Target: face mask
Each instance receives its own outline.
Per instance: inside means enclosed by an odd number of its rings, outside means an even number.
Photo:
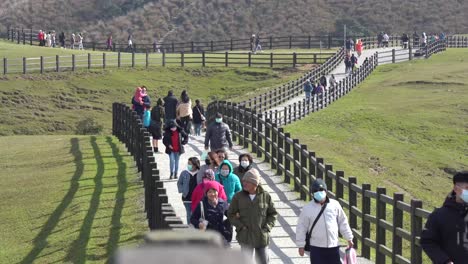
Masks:
[[[229,170],[221,170],[220,174],[225,177],[229,175]]]
[[[192,171],[193,167],[192,165],[187,165],[187,169],[188,171]]]
[[[241,166],[244,168],[246,168],[250,165],[249,161],[241,161]]]
[[[463,190],[463,191],[460,197],[465,203],[468,203],[468,190]]]
[[[210,159],[206,159],[205,162],[206,165],[210,165],[211,163]]]
[[[313,196],[314,196],[314,199],[319,202],[324,200],[326,196],[326,192],[324,191],[317,191],[319,192],[315,192]]]
[[[177,129],[177,127],[174,127],[169,129],[172,131],[176,131]]]
[[[222,122],[222,118],[217,118],[214,120],[218,123],[221,123]]]

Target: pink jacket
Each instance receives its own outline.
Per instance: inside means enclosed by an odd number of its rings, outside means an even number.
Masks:
[[[210,188],[214,188],[218,190],[218,198],[223,200],[227,202],[227,198],[224,189],[223,185],[222,185],[216,181],[208,181],[206,182],[202,182],[196,186],[192,194],[191,201],[192,201],[191,206],[191,211],[193,212],[196,208],[205,195],[206,191]]]

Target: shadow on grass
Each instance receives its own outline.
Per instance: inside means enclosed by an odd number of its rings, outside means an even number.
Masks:
[[[83,173],[84,166],[82,160],[82,153],[80,149],[79,142],[79,138],[71,138],[71,146],[70,153],[75,157],[74,161],[76,169],[70,182],[70,187],[68,191],[60,203],[50,216],[46,223],[43,226],[41,230],[37,236],[33,240],[34,248],[19,262],[22,264],[27,264],[32,263],[41,252],[47,245],[47,237],[51,234],[52,230],[56,227],[62,215],[66,209],[71,203],[75,195],[79,188],[79,184],[78,182]]]
[[[103,187],[102,178],[104,174],[104,163],[98,146],[96,137],[92,135],[91,139],[91,143],[96,161],[97,166],[96,171],[96,175],[94,178],[94,190],[89,204],[90,204],[87,214],[83,220],[79,235],[77,239],[73,241],[65,258],[65,260],[74,263],[86,263],[86,256],[87,246],[89,241],[92,228],[93,221],[99,207],[100,202],[100,198],[102,191]]]
[[[109,237],[106,248],[106,255],[109,259],[116,249],[118,245],[120,239],[121,233],[121,219],[125,201],[125,194],[127,190],[127,186],[126,171],[127,167],[125,162],[123,160],[122,156],[119,152],[118,146],[113,142],[111,137],[107,137],[107,142],[111,147],[113,155],[115,158],[118,166],[117,177],[118,185],[118,189],[115,195],[115,199],[116,203],[112,215],[111,222],[111,226],[109,232]]]

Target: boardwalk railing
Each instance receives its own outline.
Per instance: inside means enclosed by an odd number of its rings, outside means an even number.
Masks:
[[[113,103],[113,125],[112,129],[113,133],[121,142],[125,144],[129,152],[133,156],[138,170],[141,174],[141,178],[144,186],[144,200],[145,210],[148,221],[148,225],[151,230],[160,229],[165,229],[186,228],[181,219],[177,217],[173,208],[168,202],[168,196],[163,183],[160,178],[159,170],[156,163],[151,145],[149,132],[144,128],[140,119],[135,112],[129,107],[120,103]]]
[[[348,211],[350,225],[355,237],[354,242],[363,257],[370,259],[372,249],[378,264],[391,260],[391,263],[410,264],[418,264],[423,262],[422,249],[419,242],[424,220],[429,216],[430,212],[422,208],[422,200],[411,199],[410,203],[404,202],[404,193],[394,193],[393,196],[387,194],[386,188],[378,186],[374,192],[369,183],[358,185],[356,177],[350,176],[345,178],[345,171],[333,171],[333,165],[327,163],[313,151],[307,150],[307,145],[301,144],[298,139],[292,139],[290,133],[285,133],[281,125],[290,123],[301,118],[307,113],[316,111],[344,95],[368,76],[378,65],[377,53],[375,54],[353,74],[340,82],[334,90],[308,104],[304,102],[286,107],[282,116],[276,112],[263,113],[239,104],[223,101],[217,101],[209,104],[207,117],[212,120],[217,112],[221,112],[232,131],[234,139],[245,148],[251,147],[253,153],[265,160],[278,175],[284,176],[284,181],[293,185],[295,191],[299,192],[302,200],[312,199],[311,183],[317,178],[323,178],[327,184],[330,196],[338,200],[343,207]],[[438,48],[428,48],[429,55],[444,50],[445,42],[441,41],[437,44]]]
[[[447,43],[447,47],[452,48],[467,48],[468,46],[468,36],[458,36],[454,35],[456,36],[447,36],[447,40],[446,38]]]
[[[32,58],[26,58],[26,57],[14,59],[8,58],[3,58],[2,67],[3,74],[14,73],[20,73],[24,74],[34,72],[51,72],[74,71],[80,68],[86,69],[97,68],[104,69],[110,67],[147,67],[161,66],[164,67],[177,66],[184,67],[188,66],[207,67],[213,66],[216,67],[295,67],[306,64],[319,64],[324,62],[335,53],[318,53],[314,52],[288,53],[264,53],[252,54],[251,52],[243,53],[234,52],[214,53],[175,53],[171,54],[161,53],[162,54],[148,53],[144,54],[138,53],[88,53],[67,55],[43,56]]]

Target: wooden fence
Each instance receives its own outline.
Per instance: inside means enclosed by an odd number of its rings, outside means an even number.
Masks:
[[[148,221],[148,225],[151,230],[160,229],[165,229],[186,228],[181,219],[177,217],[173,208],[168,202],[168,197],[163,183],[160,178],[159,170],[153,154],[153,150],[151,145],[149,132],[143,127],[142,122],[136,113],[129,107],[120,103],[113,103],[113,121],[112,132],[119,140],[125,144],[129,152],[133,156],[144,186],[144,200],[145,210]]]
[[[178,53],[168,54],[164,53],[158,54],[122,53],[118,52],[116,53],[89,53],[66,55],[59,55],[46,57],[26,58],[26,57],[14,59],[8,58],[3,58],[2,69],[3,74],[14,73],[20,73],[24,74],[34,72],[51,72],[74,71],[79,68],[89,69],[94,68],[100,68],[104,69],[110,67],[147,67],[160,66],[164,67],[177,66],[184,67],[188,66],[207,67],[211,66],[224,67],[291,67],[295,67],[306,64],[318,64],[323,63],[335,53],[316,53],[312,52],[290,53],[262,53],[252,54],[251,52],[243,53],[235,52],[213,53],[202,52],[202,53]]]
[[[340,202],[349,215],[349,222],[355,237],[355,244],[360,250],[362,256],[370,259],[372,249],[377,263],[386,263],[386,259],[391,259],[391,263],[407,264],[411,263],[416,264],[422,263],[422,249],[419,242],[424,220],[429,216],[430,212],[423,209],[421,200],[411,199],[410,203],[404,202],[404,193],[394,193],[393,196],[387,194],[386,188],[378,186],[374,192],[369,183],[358,185],[356,177],[350,176],[346,179],[344,171],[333,171],[333,165],[327,163],[313,151],[309,151],[306,145],[300,143],[298,139],[292,139],[290,133],[286,133],[280,126],[300,119],[308,113],[318,110],[345,95],[354,87],[362,81],[378,66],[378,54],[376,53],[366,62],[354,74],[339,82],[338,86],[331,92],[327,93],[308,104],[304,102],[285,108],[283,117],[279,118],[278,113],[263,113],[247,107],[245,103],[241,104],[223,101],[212,102],[208,105],[207,114],[209,120],[213,120],[217,112],[222,113],[233,134],[233,139],[245,148],[251,148],[258,158],[264,157],[265,162],[270,163],[272,169],[276,171],[278,175],[284,176],[284,182],[294,184],[294,190],[300,193],[300,197],[305,200],[312,198],[311,183],[317,178],[323,178],[327,183],[329,195]],[[431,54],[445,50],[445,42],[441,41],[428,49]],[[408,246],[410,251],[405,251]]]

